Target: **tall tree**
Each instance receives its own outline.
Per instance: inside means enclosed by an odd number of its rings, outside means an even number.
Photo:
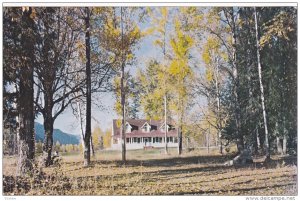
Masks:
[[[114,8],[95,8],[89,8],[91,14],[89,17],[90,54],[90,66],[91,70],[90,75],[90,83],[91,99],[97,99],[97,101],[91,101],[91,108],[95,107],[100,108],[101,106],[101,100],[98,95],[112,90],[110,79],[116,74],[118,67],[119,69],[120,53],[116,46],[120,45],[116,43],[116,39],[113,25],[112,24],[114,17]],[[86,69],[81,68],[86,65],[86,31],[80,31],[80,40],[76,40],[76,50],[78,57],[72,59],[72,68],[74,69],[75,77],[76,78],[72,81],[78,85],[82,83],[86,85],[87,80]],[[80,124],[82,146],[84,147],[85,132],[87,117],[84,113],[87,113],[87,100],[86,100],[88,89],[87,87],[82,87],[81,90],[75,93],[76,100],[71,105],[74,114],[79,121]],[[72,24],[76,24],[74,20],[86,24],[86,12],[85,8],[74,9],[76,18],[70,22]],[[94,155],[92,135],[90,138],[90,149]],[[93,116],[91,112],[91,118],[97,121]]]
[[[241,113],[241,103],[240,70],[241,68],[239,64],[238,57],[238,33],[240,25],[239,14],[239,7],[234,7],[222,8],[214,8],[210,9],[207,13],[207,19],[208,24],[204,26],[205,30],[216,37],[220,40],[222,47],[227,51],[228,59],[228,63],[231,68],[227,70],[231,82],[228,86],[231,88],[229,90],[232,95],[227,96],[231,99],[231,103],[227,105],[228,111],[230,115],[229,116],[230,121],[229,122],[231,131],[228,132],[234,132],[234,138],[235,138],[238,150],[241,151],[244,147],[244,137],[241,131],[242,114]],[[214,21],[217,21],[217,24],[213,24]]]
[[[125,95],[126,97],[124,83],[125,70],[124,51],[124,40],[123,15],[123,7],[121,7],[121,15],[120,19],[121,27],[121,89],[120,87],[121,93],[121,98],[122,116],[122,123],[121,132],[122,156],[122,160],[124,164],[126,161],[126,145],[125,143],[126,139],[125,132],[126,128],[125,127],[126,121],[125,117],[126,119],[125,113],[126,115],[125,106]]]
[[[21,20],[21,26],[23,30],[21,37],[21,47],[23,51],[22,62],[20,70],[19,97],[19,144],[18,155],[19,153],[17,172],[20,176],[24,174],[32,169],[32,163],[34,159],[34,119],[33,87],[34,57],[34,21],[32,16],[33,8],[29,7],[24,7]]]
[[[115,52],[116,58],[116,62],[119,67],[115,69],[119,74],[121,78],[120,81],[120,90],[122,118],[121,135],[122,133],[122,161],[126,163],[126,153],[125,134],[126,110],[125,106],[126,94],[125,87],[126,89],[125,76],[125,70],[126,66],[133,65],[134,59],[134,54],[133,52],[135,48],[142,36],[141,32],[137,24],[139,22],[133,19],[140,19],[136,16],[139,12],[138,8],[119,7],[121,8],[112,8],[110,11],[111,17],[106,19],[107,23],[103,31],[105,36],[109,41],[108,45],[111,46],[107,48]]]
[[[4,8],[3,13],[3,78],[3,124],[4,126],[8,125],[11,129],[7,132],[3,132],[3,145],[7,144],[9,146],[4,146],[2,150],[6,151],[10,148],[9,154],[17,154],[18,148],[17,144],[18,129],[17,125],[19,112],[18,111],[19,81],[19,72],[20,68],[19,59],[20,55],[22,55],[20,44],[21,38],[19,34],[22,29],[20,25],[22,24],[17,21],[21,18],[22,13],[20,8]]]
[[[224,111],[222,108],[223,103],[222,98],[222,94],[225,88],[223,85],[225,84],[226,67],[225,65],[227,61],[228,55],[227,57],[226,51],[222,50],[220,40],[213,35],[207,37],[206,42],[203,49],[202,58],[206,66],[206,72],[205,79],[201,78],[199,80],[199,87],[201,94],[207,97],[208,101],[208,108],[212,113],[212,117],[209,119],[215,119],[215,121],[210,121],[211,125],[217,130],[217,136],[219,148],[219,152],[222,154],[223,153],[222,136],[222,132],[224,124],[225,114],[224,116]]]
[[[174,21],[175,31],[175,36],[171,38],[170,44],[172,49],[173,57],[170,64],[168,71],[172,78],[173,82],[171,81],[174,88],[170,91],[173,91],[177,100],[175,105],[176,107],[177,115],[178,123],[177,121],[178,129],[178,154],[180,155],[182,152],[182,135],[184,114],[186,113],[186,109],[188,105],[188,96],[189,94],[188,85],[191,81],[193,72],[189,64],[190,52],[193,45],[193,39],[188,34],[184,32],[184,28],[177,17]]]
[[[166,7],[159,7],[161,8],[153,9],[148,9],[148,13],[151,17],[152,21],[153,30],[151,30],[156,36],[157,39],[154,42],[154,44],[161,48],[163,56],[162,58],[163,80],[162,85],[164,105],[163,104],[164,109],[164,113],[165,135],[165,140],[164,138],[165,144],[165,154],[169,153],[168,152],[167,143],[167,134],[168,130],[167,121],[167,107],[168,109],[167,102],[168,98],[167,85],[167,78],[168,80],[167,73],[167,44],[168,40],[167,35],[170,12],[168,8]]]
[[[261,106],[260,108],[259,93],[259,84],[257,68],[256,44],[255,31],[255,24],[253,18],[253,12],[252,8],[240,8],[239,15],[241,23],[240,26],[238,36],[239,43],[238,48],[239,52],[238,57],[239,62],[241,66],[240,71],[240,79],[241,107],[241,114],[243,120],[241,126],[241,131],[244,135],[245,144],[249,147],[253,146],[255,153],[259,153],[261,147],[260,144],[260,137],[261,123],[263,118],[260,114]]]
[[[281,154],[285,154],[287,150],[294,152],[296,143],[296,134],[295,130],[297,117],[296,113],[297,106],[296,102],[297,88],[296,80],[297,64],[296,56],[297,48],[296,32],[297,28],[296,21],[296,9],[293,7],[282,7],[278,8],[263,8],[257,9],[258,21],[259,26],[260,46],[261,62],[263,67],[262,72],[263,78],[269,81],[264,83],[266,100],[265,99],[268,117],[268,125],[270,129],[269,138],[270,136],[270,145],[275,137],[277,137],[279,141],[278,145],[282,150]]]
[[[38,8],[37,10],[38,20],[38,31],[36,49],[36,63],[37,67],[35,72],[36,76],[35,83],[38,89],[36,95],[35,102],[38,111],[43,115],[44,121],[45,134],[43,150],[44,163],[45,167],[51,165],[51,157],[53,142],[53,126],[55,121],[60,114],[64,112],[67,107],[78,97],[78,93],[81,89],[84,83],[82,80],[79,82],[74,82],[77,69],[70,69],[71,61],[75,54],[75,45],[79,34],[78,27],[74,27],[71,19],[69,19],[69,14],[75,18],[73,10],[66,8],[54,8],[48,7],[46,8]]]
[[[85,15],[86,13],[85,20],[85,37],[86,57],[86,92],[87,90],[86,99],[86,127],[84,139],[84,166],[89,166],[90,164],[90,156],[91,128],[91,57],[90,36],[90,18],[91,12],[88,6],[85,9]]]
[[[259,41],[258,30],[258,26],[256,9],[254,6],[254,17],[255,21],[256,39],[257,57],[258,73],[259,77],[260,91],[261,101],[263,117],[264,122],[265,134],[265,146],[266,155],[267,159],[270,159],[269,137],[268,128],[267,117],[265,105],[265,100],[264,89],[262,81],[262,72],[261,68],[260,51]]]

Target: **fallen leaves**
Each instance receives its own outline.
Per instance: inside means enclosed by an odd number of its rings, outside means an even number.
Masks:
[[[204,156],[190,156],[170,159],[160,159],[143,161],[128,161],[127,166],[119,165],[118,161],[94,161],[91,167],[87,168],[81,168],[82,163],[68,162],[62,162],[61,168],[50,168],[46,169],[46,175],[38,181],[28,179],[22,179],[4,175],[3,181],[4,193],[9,196],[12,193],[18,195],[112,195],[198,195],[297,195],[297,166],[293,165],[279,166],[274,166],[266,168],[262,166],[258,167],[255,165],[237,168],[231,167],[226,167],[222,165],[224,160],[221,156],[205,156],[213,159],[201,159],[202,163],[198,164],[199,158]]]

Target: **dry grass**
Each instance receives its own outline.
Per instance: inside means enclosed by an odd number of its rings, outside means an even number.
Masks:
[[[43,170],[46,174],[42,176],[44,179],[37,178],[35,182],[34,178],[24,186],[16,185],[19,181],[14,176],[7,177],[9,175],[13,175],[15,163],[13,158],[5,158],[4,161],[3,173],[9,182],[4,183],[4,187],[9,186],[6,191],[6,194],[46,195],[181,195],[186,194],[209,195],[297,195],[297,174],[296,157],[287,157],[285,158],[273,157],[273,162],[264,165],[257,159],[253,165],[242,167],[227,167],[222,164],[231,156],[211,155],[207,156],[200,152],[187,153],[180,157],[177,157],[174,150],[168,156],[161,154],[159,150],[147,150],[146,152],[142,151],[129,152],[127,165],[123,165],[120,160],[120,152],[107,152],[98,154],[93,158],[91,166],[87,168],[82,167],[82,159],[80,155],[66,156],[62,157],[61,167],[44,168]]]

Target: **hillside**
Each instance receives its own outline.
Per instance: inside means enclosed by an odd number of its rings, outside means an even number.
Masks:
[[[79,137],[74,135],[70,134],[64,132],[59,129],[54,129],[53,134],[53,139],[54,145],[57,141],[61,144],[79,144]],[[36,141],[43,141],[44,137],[44,128],[42,124],[35,122],[35,129],[36,137]]]

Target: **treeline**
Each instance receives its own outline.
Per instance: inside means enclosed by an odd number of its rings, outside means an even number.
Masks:
[[[227,144],[231,142],[235,142],[239,151],[246,148],[251,150],[255,153],[265,153],[268,158],[271,151],[282,154],[291,153],[296,153],[297,145],[297,53],[297,10],[293,7],[268,8],[264,7],[254,8],[214,8],[205,13],[207,22],[216,22],[217,26],[212,23],[204,27],[208,34],[202,57],[206,67],[205,79],[198,82],[198,91],[207,97],[209,107],[206,113],[206,118],[211,119],[211,125],[216,128],[220,141],[219,146],[222,154],[222,144]]]
[[[32,169],[31,163],[34,159],[34,118],[38,115],[42,115],[44,120],[45,136],[43,147],[44,166],[50,166],[53,147],[53,125],[58,116],[68,108],[72,108],[80,126],[85,166],[90,164],[92,133],[91,129],[92,107],[102,107],[99,93],[113,92],[116,98],[115,109],[122,120],[122,160],[126,162],[125,123],[127,117],[135,118],[142,117],[149,119],[171,120],[175,122],[178,132],[178,154],[182,153],[183,139],[196,140],[205,137],[208,143],[211,139],[217,143],[222,154],[225,146],[233,143],[237,144],[238,151],[248,148],[255,153],[264,153],[268,158],[275,147],[280,153],[296,152],[297,142],[297,16],[297,10],[293,7],[208,7],[155,7],[135,8],[121,7],[82,8],[60,7],[33,7],[11,8],[5,7],[3,14],[3,56],[4,120],[8,121],[17,116],[18,127],[17,131],[19,148],[18,170],[20,174]],[[137,66],[136,57],[137,49],[144,39],[148,39],[154,43],[156,54],[142,62],[146,66],[138,69],[134,76],[129,69]]]
[[[166,118],[175,120],[178,131],[179,142],[178,151],[180,155],[183,141],[193,144],[213,144],[217,141],[220,153],[223,153],[224,148],[236,143],[238,152],[244,149],[249,149],[254,154],[264,154],[269,158],[270,152],[283,154],[290,153],[296,153],[297,141],[297,25],[297,9],[293,7],[228,7],[200,8],[194,7],[166,8],[148,9],[149,20],[152,25],[151,32],[154,42],[160,52],[160,58],[151,58],[147,60],[145,69],[138,70],[137,75],[132,77],[128,76],[128,82],[132,87],[128,89],[130,95],[127,99],[128,116],[135,118],[137,111],[142,111],[145,117],[149,119],[162,119]],[[202,138],[202,143],[198,141]]]
[[[95,155],[95,152],[110,148],[111,146],[111,130],[109,129],[104,132],[102,131],[100,127],[96,126],[93,131],[92,134],[91,146],[92,151],[92,155]],[[57,154],[64,153],[82,153],[83,151],[83,147],[82,143],[78,144],[62,144],[58,142],[60,141],[56,141],[53,145],[53,151],[59,153]],[[38,141],[35,145],[35,151],[38,155],[39,154],[43,153],[43,143],[42,141]]]

